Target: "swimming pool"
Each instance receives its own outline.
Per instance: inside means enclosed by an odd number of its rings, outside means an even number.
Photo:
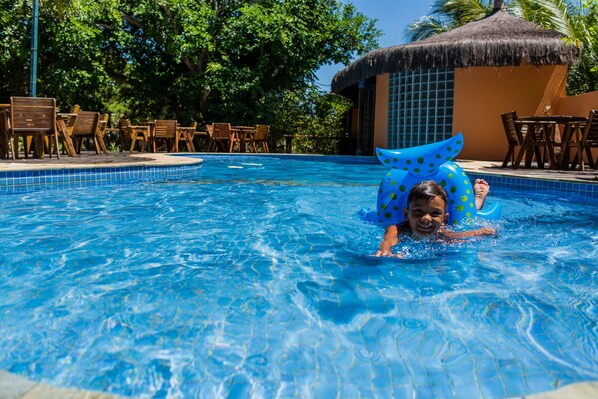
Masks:
[[[597,295],[598,209],[595,199],[546,191],[532,193],[493,186],[491,199],[503,202],[503,216],[497,224],[500,236],[446,247],[419,243],[404,249],[406,260],[372,258],[383,230],[360,219],[361,211],[375,207],[377,186],[386,169],[380,165],[251,158],[208,157],[194,178],[181,181],[37,191],[3,196],[4,211],[0,216],[0,311],[0,368],[37,381],[139,397],[335,397],[500,398],[553,389],[568,383],[598,379]]]

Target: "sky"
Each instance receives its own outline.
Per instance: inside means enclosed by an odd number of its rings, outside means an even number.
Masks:
[[[340,0],[345,3],[351,2],[356,8],[360,12],[370,18],[377,19],[376,26],[382,32],[382,36],[378,40],[379,44],[381,48],[402,44],[406,42],[404,32],[409,24],[428,14],[433,0]],[[317,73],[319,84],[322,90],[329,91],[331,82],[334,74],[345,67],[341,64],[323,66]]]

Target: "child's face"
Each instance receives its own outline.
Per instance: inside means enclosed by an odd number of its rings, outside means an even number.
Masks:
[[[404,209],[404,214],[405,220],[407,220],[412,233],[421,237],[426,237],[437,233],[439,230],[446,222],[448,215],[445,211],[446,205],[444,201],[439,196],[435,196],[429,201],[422,199],[412,201],[409,205],[409,207]]]

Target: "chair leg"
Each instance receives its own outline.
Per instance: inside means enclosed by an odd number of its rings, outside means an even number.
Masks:
[[[506,168],[510,159],[513,158],[512,162],[514,165],[514,147],[511,145],[510,145],[507,152],[505,157],[501,166],[501,168]]]
[[[130,151],[128,152],[133,153],[134,147],[136,142],[136,138],[135,137],[131,137],[131,142]]]
[[[59,140],[58,136],[58,132],[55,131],[54,134],[54,140],[57,159],[60,159]],[[51,145],[50,146],[50,158],[52,153]]]

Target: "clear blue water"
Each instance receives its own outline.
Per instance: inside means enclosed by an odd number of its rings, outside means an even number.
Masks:
[[[291,397],[502,398],[557,388],[568,383],[598,379],[598,311],[597,300],[598,204],[592,199],[545,192],[524,192],[492,187],[491,200],[503,202],[503,217],[495,224],[500,236],[447,246],[416,243],[402,249],[407,259],[380,259],[369,256],[377,249],[383,230],[360,219],[360,210],[375,207],[377,186],[386,169],[378,165],[262,159],[236,160],[208,158],[196,179],[189,181],[41,191],[4,196],[0,219],[0,368],[40,382],[146,398]]]

